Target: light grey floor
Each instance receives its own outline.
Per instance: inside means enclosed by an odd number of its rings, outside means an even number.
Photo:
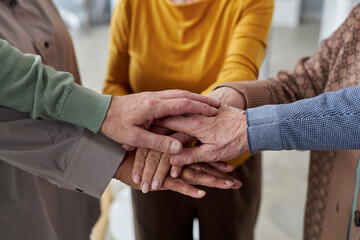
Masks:
[[[263,155],[263,180],[262,199],[259,216],[256,229],[256,239],[284,240],[301,239],[303,221],[309,152],[285,151],[287,152],[265,152]],[[270,43],[269,76],[274,76],[281,69],[285,69],[292,70],[299,58],[314,53],[318,45],[319,23],[313,22],[304,22],[300,27],[295,29],[283,28],[275,28],[272,32]],[[100,92],[102,88],[104,77],[106,73],[108,36],[109,32],[108,26],[93,27],[87,33],[80,35],[73,35],[74,42],[80,68],[83,84],[88,87]]]

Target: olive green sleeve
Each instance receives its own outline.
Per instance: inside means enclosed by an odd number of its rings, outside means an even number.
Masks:
[[[99,131],[110,104],[111,96],[97,93],[91,90],[76,84],[72,75],[68,73],[56,71],[50,67],[43,65],[40,56],[24,54],[0,38],[0,106],[8,107],[17,111],[30,114],[31,118],[42,118],[48,120],[59,120],[82,126],[94,132]]]

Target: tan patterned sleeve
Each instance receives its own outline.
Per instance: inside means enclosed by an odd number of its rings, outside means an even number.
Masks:
[[[280,104],[293,102],[301,99],[313,97],[323,93],[326,88],[331,84],[345,87],[340,83],[343,81],[342,72],[347,70],[350,53],[357,47],[355,43],[360,41],[360,10],[360,4],[353,9],[347,19],[340,28],[336,31],[327,39],[322,42],[320,48],[313,56],[300,59],[295,67],[293,71],[280,71],[276,77],[261,81],[236,82],[223,84],[217,87],[232,87],[245,95],[247,102],[247,108],[255,107],[267,104]]]

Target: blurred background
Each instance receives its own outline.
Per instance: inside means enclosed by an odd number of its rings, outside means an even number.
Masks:
[[[275,0],[275,9],[268,53],[262,69],[260,79],[275,76],[278,71],[282,69],[292,70],[299,58],[313,54],[319,46],[320,41],[328,36],[343,22],[353,6],[357,4],[360,0]],[[263,158],[262,199],[257,223],[255,239],[270,239],[283,240],[302,239],[302,231],[309,157],[309,152],[289,151],[282,152],[263,152]],[[116,0],[54,0],[60,11],[72,34],[83,83],[87,87],[96,91],[101,92],[106,72],[109,32],[109,20]],[[108,225],[104,232],[106,240],[116,240],[120,239],[129,240],[134,239],[132,222],[130,192],[128,188],[118,182],[112,182],[111,186],[114,196],[114,200],[111,207]],[[194,222],[194,237],[198,238],[197,222]]]

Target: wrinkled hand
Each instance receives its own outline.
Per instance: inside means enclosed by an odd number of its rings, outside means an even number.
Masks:
[[[178,90],[169,90],[158,92],[147,92],[117,97],[113,97],[110,106],[103,124],[100,130],[103,134],[117,142],[135,147],[151,148],[162,152],[175,154],[181,151],[182,147],[181,142],[171,137],[152,133],[146,130],[151,124],[155,120],[163,117],[186,114],[200,114],[206,116],[212,116],[216,115],[221,104],[216,100],[186,91]]]
[[[159,190],[170,190],[178,192],[182,194],[187,195],[194,198],[201,198],[205,196],[206,192],[190,185],[200,185],[212,187],[223,188],[228,185],[227,181],[233,181],[234,183],[232,187],[237,189],[241,187],[241,182],[232,178],[232,177],[217,170],[205,164],[194,164],[194,165],[185,167],[178,178],[174,178],[167,176]],[[132,174],[131,174],[134,162],[134,152],[127,152],[126,156],[113,177],[135,189],[140,189],[140,184],[135,184],[132,180]]]
[[[220,87],[209,93],[207,96],[219,101],[224,105],[226,105],[230,106],[244,110],[246,107],[246,99],[243,93],[240,92],[232,88],[228,87]]]
[[[179,132],[183,132],[195,137],[201,141],[201,145],[191,148],[184,148],[179,154],[170,156],[170,164],[180,166],[200,162],[212,162],[229,160],[237,157],[248,150],[247,135],[247,127],[245,111],[227,106],[223,106],[215,117],[206,117],[198,115],[186,116],[169,117],[157,121],[156,124]]]
[[[171,173],[170,177],[175,178],[180,177],[183,171],[183,167],[171,166],[170,161],[170,155],[152,150],[146,149],[138,149],[136,155],[135,163],[133,170],[133,179],[135,183],[140,183],[141,190],[145,193],[150,192],[150,186],[152,190],[156,190],[160,188],[165,180],[169,175]],[[210,187],[215,187],[223,189],[237,188],[237,185],[235,179],[223,173],[227,173],[233,171],[234,167],[230,164],[225,162],[216,162],[218,163],[202,164],[194,164],[186,166],[187,168],[199,170],[199,169],[210,174],[223,178],[226,182],[218,182],[219,184],[215,186],[213,185],[204,185]]]
[[[144,148],[138,148],[136,152],[134,165],[132,173],[134,183],[141,183],[141,188],[144,194],[150,190],[150,182],[152,190],[157,190],[161,185],[168,174],[170,167],[170,155],[161,153],[157,151]],[[180,141],[184,146],[189,144],[193,141],[193,137],[186,134],[180,133],[175,133],[170,136]],[[175,166],[172,170],[172,177],[178,177],[181,172],[182,168]],[[158,133],[167,134],[169,130],[162,129],[164,130],[158,131]]]

